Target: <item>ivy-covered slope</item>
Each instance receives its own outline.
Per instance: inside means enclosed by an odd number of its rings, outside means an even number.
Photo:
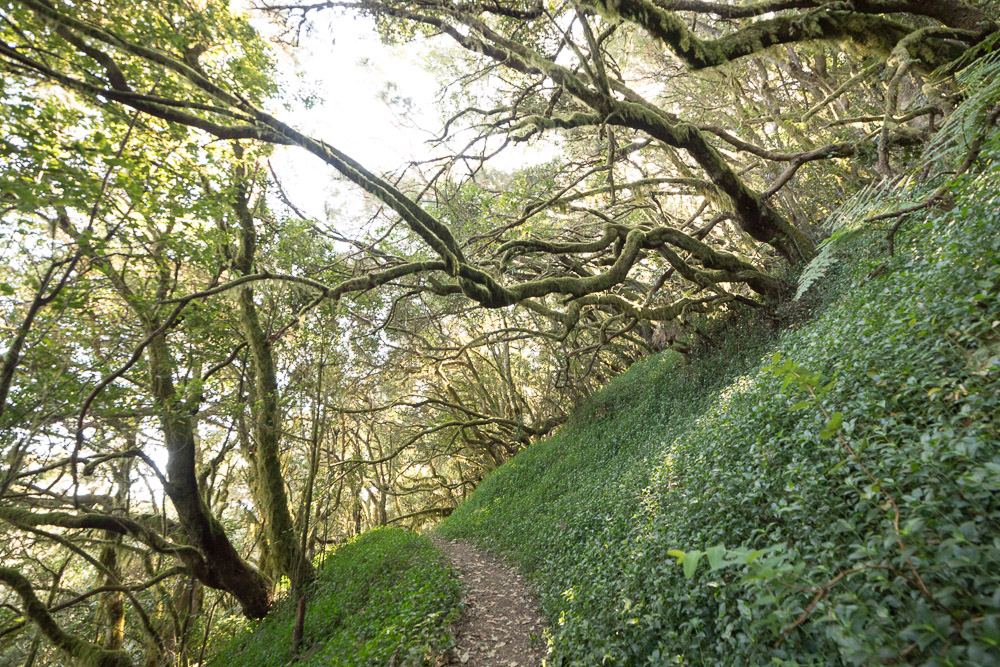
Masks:
[[[308,604],[302,648],[297,655],[292,652],[291,639],[295,618],[294,604],[288,600],[260,622],[250,622],[239,630],[210,663],[215,667],[276,667],[290,664],[371,667],[386,665],[428,665],[450,642],[449,627],[459,616],[460,590],[457,577],[428,538],[397,528],[381,528],[364,533],[327,556],[319,571],[317,587]]]
[[[720,337],[720,348],[688,363],[669,352],[647,359],[593,397],[573,422],[495,471],[439,529],[445,535],[472,539],[512,557],[533,575],[552,626],[553,664],[822,665],[926,664],[943,665],[1000,664],[1000,206],[1000,151],[995,141],[986,147],[975,170],[949,183],[944,203],[906,219],[895,239],[895,255],[886,254],[883,228],[855,235],[841,253],[836,275],[816,282],[825,303],[810,320],[774,336],[752,326]],[[932,191],[911,188],[903,194],[869,198],[868,212],[912,202]]]

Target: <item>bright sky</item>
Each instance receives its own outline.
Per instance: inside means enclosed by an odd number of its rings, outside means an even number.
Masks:
[[[301,47],[291,52],[295,62],[284,62],[283,74],[291,80],[298,71],[302,79],[290,83],[287,89],[316,94],[320,101],[310,109],[296,103],[290,111],[279,111],[278,116],[311,135],[325,140],[376,173],[396,172],[409,161],[428,159],[434,150],[426,143],[442,126],[441,113],[434,105],[441,83],[424,67],[428,49],[454,46],[442,36],[429,43],[426,39],[401,46],[382,45],[371,20],[330,12],[315,14],[314,30],[302,37]],[[309,214],[323,219],[325,202],[354,212],[362,194],[351,184],[334,185],[338,175],[333,169],[298,148],[279,148],[271,162],[296,205]],[[520,145],[503,153],[491,163],[496,169],[507,169],[548,159],[553,152]],[[387,103],[385,97],[409,100],[409,113],[403,118],[404,105]]]
[[[406,161],[427,152],[422,143],[430,135],[404,125],[398,109],[392,109],[378,95],[393,86],[392,94],[411,99],[420,123],[429,128],[434,128],[433,99],[437,84],[416,60],[404,57],[400,49],[381,45],[370,19],[337,17],[333,22],[323,19],[312,33],[304,36],[300,47],[292,53],[296,62],[286,62],[283,73],[291,78],[296,70],[301,73],[301,80],[292,82],[287,88],[317,95],[319,102],[310,109],[300,104],[279,115],[300,130],[328,142],[376,172],[395,170]],[[280,148],[272,161],[293,201],[313,215],[322,216],[324,199],[337,175],[334,170],[298,148]],[[348,186],[339,190],[350,191]]]

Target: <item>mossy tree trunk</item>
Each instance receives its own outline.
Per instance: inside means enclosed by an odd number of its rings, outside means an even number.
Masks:
[[[712,3],[656,3],[649,0],[584,0],[583,4],[612,19],[620,18],[640,26],[693,69],[716,67],[777,45],[828,39],[849,39],[864,49],[886,57],[899,42],[915,31],[913,27],[889,18],[884,14],[909,14],[933,19],[950,28],[967,33],[964,37],[973,42],[986,36],[995,26],[981,10],[962,0],[853,0],[851,9],[823,8],[816,2],[814,7],[801,7],[800,11],[781,13],[746,23],[739,28],[714,39],[700,39],[682,16],[671,10],[682,9],[699,13],[718,14]],[[767,12],[745,16],[759,17]]]
[[[282,417],[280,395],[271,342],[260,322],[252,288],[248,285],[239,288],[240,326],[253,360],[253,374],[250,393],[253,430],[255,481],[253,485],[265,535],[274,557],[283,574],[289,577],[296,591],[306,588],[314,579],[315,573],[302,548],[290,509],[280,454],[282,439]],[[256,250],[256,230],[245,183],[247,176],[245,167],[241,164],[237,166],[237,184],[233,207],[239,226],[239,243],[234,260],[234,268],[244,275],[252,274]],[[237,145],[237,158],[242,157],[242,151]]]
[[[189,407],[179,398],[173,382],[174,364],[163,333],[153,338],[146,349],[154,403],[158,412],[167,454],[165,491],[177,513],[179,522],[188,541],[204,555],[207,568],[203,581],[208,586],[228,591],[239,601],[246,617],[260,618],[267,614],[271,602],[268,583],[265,578],[242,558],[228,538],[222,525],[209,509],[200,488],[196,471],[196,438]]]
[[[126,615],[124,593],[115,591],[104,594],[101,604],[101,612],[103,616],[103,647],[108,650],[121,651],[124,643]],[[99,577],[98,586],[113,586],[115,579],[123,581],[122,545],[123,537],[120,533],[112,531],[104,531],[104,542],[98,559],[108,572]],[[114,496],[115,510],[128,512],[130,477],[133,459],[124,457],[114,471],[117,488]],[[125,436],[127,449],[136,449],[136,426],[129,426]]]
[[[175,309],[164,324],[158,307],[152,306],[135,292],[107,258],[103,255],[65,219],[60,219],[60,229],[79,244],[81,251],[105,277],[141,323],[145,334],[145,353],[152,406],[160,425],[167,457],[163,482],[164,491],[174,507],[181,530],[190,545],[200,553],[201,558],[186,560],[193,572],[205,585],[231,593],[240,603],[244,614],[250,618],[261,618],[269,611],[271,601],[267,580],[241,556],[229,539],[224,528],[208,506],[197,471],[198,447],[193,416],[199,396],[186,401],[173,384],[178,369],[167,342],[166,333],[179,311]],[[151,246],[150,256],[160,266],[155,298],[164,300],[174,279],[165,260],[162,239]]]

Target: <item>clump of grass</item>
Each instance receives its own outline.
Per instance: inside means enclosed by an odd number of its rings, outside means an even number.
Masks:
[[[291,638],[294,621],[294,605],[288,600],[260,622],[251,623],[230,640],[210,664],[214,666],[267,667],[291,664],[360,666],[429,664],[435,656],[450,646],[449,626],[458,618],[461,593],[458,579],[428,538],[396,528],[381,528],[364,533],[327,556],[321,568],[316,589],[308,604],[303,645],[298,655],[291,653]]]

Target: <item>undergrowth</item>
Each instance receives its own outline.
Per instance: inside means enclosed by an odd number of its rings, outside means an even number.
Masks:
[[[886,256],[882,230],[858,234],[846,248],[840,272],[817,283],[826,301],[812,320],[774,337],[752,329],[717,338],[720,348],[690,363],[669,352],[646,359],[593,397],[573,422],[496,471],[438,529],[447,536],[470,538],[516,559],[533,577],[552,627],[550,664],[825,665],[911,664],[979,665],[1000,663],[1000,367],[1000,154],[995,141],[984,150],[978,172],[953,179],[946,205],[914,214],[897,234],[895,256]]]
[[[276,667],[290,664],[351,666],[416,665],[428,664],[450,644],[449,626],[458,618],[460,590],[456,577],[428,538],[396,528],[381,528],[364,533],[327,556],[319,572],[317,587],[308,604],[302,648],[298,655],[292,654],[291,639],[295,614],[294,605],[288,600],[260,622],[251,622],[229,641],[210,664],[214,667]]]

